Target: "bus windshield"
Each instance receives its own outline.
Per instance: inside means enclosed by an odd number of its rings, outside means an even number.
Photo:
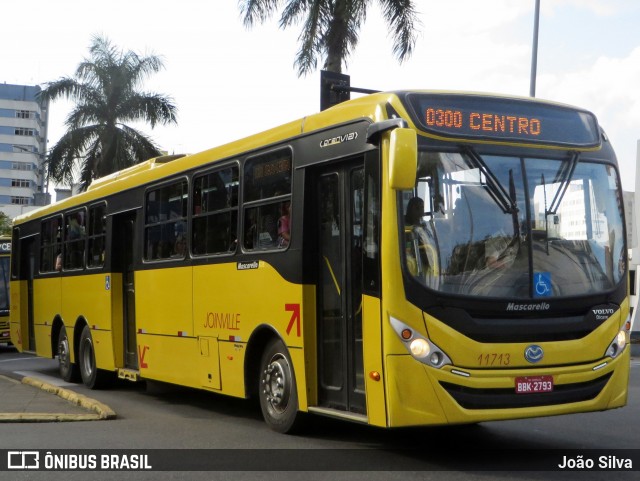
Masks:
[[[609,165],[586,161],[577,154],[561,158],[543,158],[490,155],[480,155],[471,148],[456,152],[438,152],[423,150],[419,154],[417,185],[413,191],[403,191],[399,201],[402,212],[403,259],[408,273],[426,287],[448,294],[523,299],[580,296],[611,290],[623,279],[626,266],[626,253],[621,198],[616,170]]]

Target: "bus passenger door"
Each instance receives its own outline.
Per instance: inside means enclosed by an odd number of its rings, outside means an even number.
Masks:
[[[364,166],[361,161],[324,169],[319,176],[317,199],[318,244],[318,330],[319,406],[360,414],[366,414],[362,336],[362,241]]]
[[[32,352],[36,351],[35,336],[34,307],[34,278],[36,271],[36,242],[35,237],[30,237],[20,241],[20,277],[26,280],[26,297],[27,301],[25,313],[21,308],[20,328],[22,333],[23,350]],[[27,334],[25,337],[25,330]]]
[[[125,367],[129,369],[138,369],[138,361],[136,339],[135,298],[134,267],[134,247],[136,211],[116,215],[113,220],[113,241],[112,250],[114,262],[113,271],[122,273],[122,292],[124,352]]]

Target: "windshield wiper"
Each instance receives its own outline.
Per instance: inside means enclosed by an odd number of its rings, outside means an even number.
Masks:
[[[463,149],[472,162],[473,166],[478,169],[485,177],[488,191],[491,196],[504,213],[516,214],[519,211],[516,203],[515,196],[511,197],[499,181],[485,163],[481,156],[470,147],[466,145]]]
[[[549,209],[545,209],[545,215],[556,215],[557,211],[559,208],[563,198],[571,181],[579,159],[580,154],[576,152],[572,156],[571,160],[567,163],[563,161],[562,167],[554,180],[554,184],[559,183],[560,185],[550,205]]]

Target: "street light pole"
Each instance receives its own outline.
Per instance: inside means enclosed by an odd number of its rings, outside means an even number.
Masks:
[[[531,65],[530,92],[530,96],[535,98],[536,87],[537,65],[538,38],[539,22],[540,4],[540,0],[536,0],[535,3],[534,28],[533,37],[532,58]]]
[[[23,152],[34,155],[39,158],[38,174],[41,178],[42,182],[42,191],[40,194],[44,195],[44,200],[40,201],[45,203],[41,205],[48,205],[50,202],[50,196],[48,192],[48,180],[47,171],[45,163],[46,159],[46,154],[41,153],[34,151],[28,149],[19,145],[14,144],[13,147]],[[37,201],[38,192],[34,194],[34,199]]]

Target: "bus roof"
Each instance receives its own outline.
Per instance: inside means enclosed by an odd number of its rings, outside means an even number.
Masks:
[[[530,98],[472,92],[434,91],[396,91],[375,93],[344,102],[326,110],[229,143],[190,155],[175,155],[163,156],[147,160],[128,168],[94,180],[86,191],[50,205],[23,214],[13,219],[16,225],[29,220],[47,216],[78,205],[82,205],[137,186],[158,181],[166,177],[184,172],[215,161],[227,159],[301,135],[348,122],[368,119],[371,123],[387,119],[389,115],[388,105],[401,117],[408,121],[411,126],[424,133],[425,126],[412,110],[407,97],[413,95],[420,97],[442,97],[495,99],[525,103],[532,105],[545,105],[572,110],[576,110],[569,106]]]

